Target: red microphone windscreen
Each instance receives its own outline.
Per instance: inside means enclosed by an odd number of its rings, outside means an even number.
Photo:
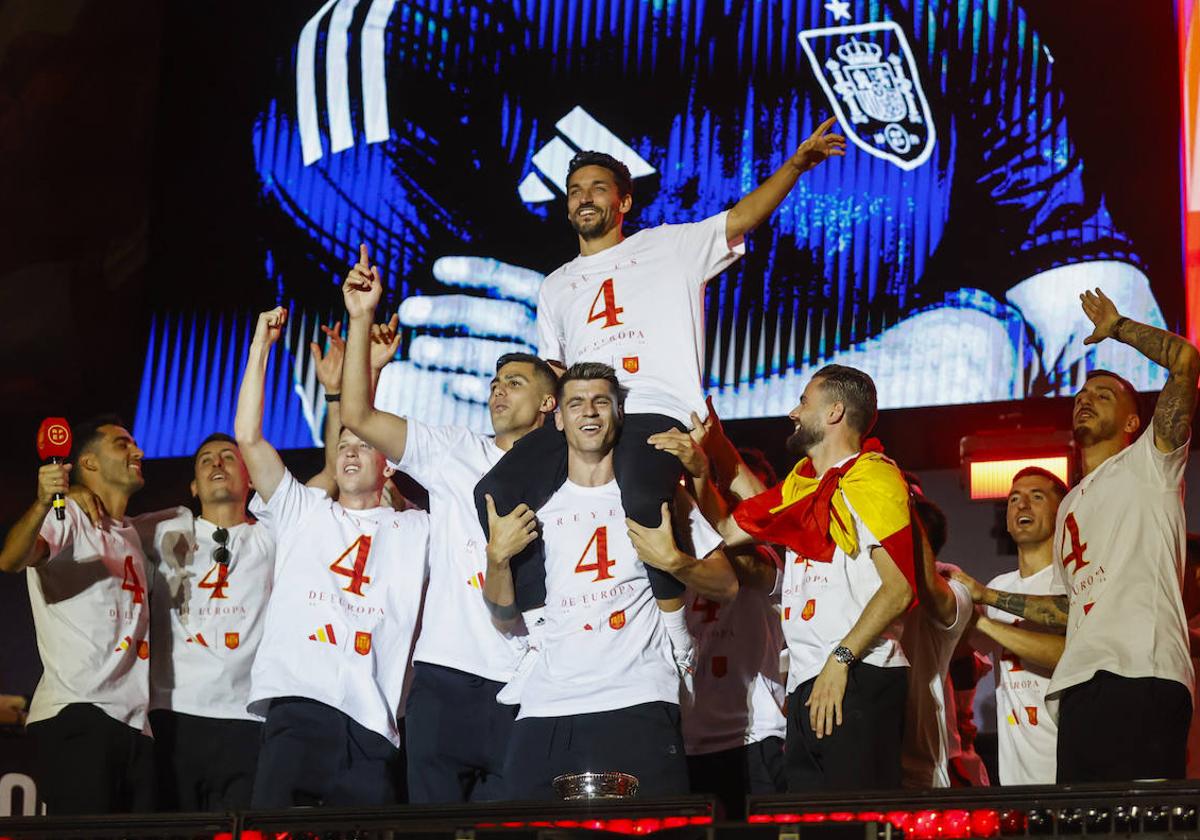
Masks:
[[[65,459],[70,455],[72,444],[72,437],[70,427],[65,418],[55,417],[44,419],[39,428],[37,438],[37,446],[39,458],[44,461],[57,457]]]

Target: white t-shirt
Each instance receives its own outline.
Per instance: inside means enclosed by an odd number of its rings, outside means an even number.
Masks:
[[[678,703],[680,682],[671,644],[644,567],[628,537],[624,511],[616,481],[597,487],[583,487],[568,480],[539,511],[546,551],[546,598],[544,644],[523,687],[518,718],[567,716],[620,709],[650,702]],[[693,506],[688,512],[694,556],[703,557],[721,545],[721,539]],[[681,517],[686,509],[677,503],[676,514]]]
[[[1046,707],[1046,693],[1050,683],[1051,670],[1022,660],[994,642],[989,649],[994,667],[998,745],[998,762],[1001,785],[1052,784],[1056,781],[1057,724]],[[999,575],[988,583],[988,588],[1013,593],[1039,595],[1066,595],[1066,589],[1055,581],[1054,569],[1052,564],[1023,579],[1018,569]],[[993,607],[987,607],[985,613],[989,619],[1015,625],[1026,624],[1020,618]],[[1038,630],[1038,625],[1030,624],[1023,629]]]
[[[46,517],[39,532],[50,548],[44,563],[27,569],[26,576],[43,672],[31,701],[28,724],[55,717],[67,704],[89,703],[129,727],[146,732],[149,691],[149,571],[138,535],[130,520],[110,521],[106,530],[96,529],[75,501],[67,500],[64,520],[59,522],[52,510]]]
[[[731,749],[758,742],[768,737],[785,737],[787,720],[783,712],[785,689],[780,673],[780,654],[784,644],[778,614],[772,603],[778,598],[743,586],[733,602],[725,605],[710,601],[694,593],[689,593],[685,606],[688,629],[696,643],[696,666],[693,691],[694,699],[682,707],[682,727],[687,755],[699,755]]]
[[[162,709],[209,718],[259,720],[246,709],[250,691],[250,672],[261,637],[273,574],[275,543],[267,527],[247,522],[228,529],[229,562],[224,567],[213,559],[215,525],[183,506],[134,517],[134,522],[156,573],[151,595],[151,710]]]
[[[495,627],[483,596],[487,540],[478,521],[473,495],[476,484],[505,455],[492,438],[461,427],[427,425],[410,418],[407,422],[406,444],[402,460],[395,466],[423,485],[429,494],[430,520],[430,552],[429,577],[420,633],[414,651],[413,660],[444,666],[499,682],[509,681],[524,646],[517,639],[505,635]]]
[[[801,557],[789,550],[786,555],[782,583],[782,621],[789,654],[788,693],[818,675],[832,652],[841,642],[861,616],[868,602],[882,584],[870,554],[871,550],[882,545],[850,507],[857,531],[858,553],[850,556],[837,546],[830,562],[826,563]],[[880,667],[904,667],[909,664],[900,642],[904,620],[900,616],[858,657],[861,662]]]
[[[639,231],[618,244],[594,255],[577,257],[549,274],[539,291],[537,324],[540,355],[567,363],[594,361],[611,364],[628,393],[625,409],[628,413],[654,413],[668,415],[690,426],[690,413],[707,416],[701,383],[705,360],[704,286],[745,252],[744,242],[726,240],[726,211],[695,223],[663,225]]]
[[[401,718],[404,687],[426,572],[429,530],[427,513],[412,510],[399,513],[388,507],[349,511],[319,490],[301,485],[288,471],[266,505],[256,494],[250,508],[275,537],[277,545],[274,581],[262,640],[251,672],[251,711],[265,716],[270,699],[292,696],[305,697],[340,710],[364,727],[400,745],[397,721]]]
[[[1048,688],[1051,712],[1056,715],[1058,695],[1067,688],[1088,680],[1102,669],[1129,678],[1154,677],[1180,682],[1193,692],[1194,680],[1181,587],[1186,548],[1182,482],[1188,454],[1187,443],[1170,453],[1159,452],[1149,428],[1134,443],[1106,461],[1079,482],[1061,502],[1056,521],[1053,565],[1056,581],[1067,589],[1070,605],[1064,651]]]
[[[951,786],[948,763],[951,756],[962,749],[957,727],[957,712],[952,689],[947,688],[949,664],[955,649],[974,613],[974,607],[969,591],[959,582],[950,579],[949,585],[956,602],[956,617],[951,625],[943,626],[922,607],[910,611],[905,618],[902,646],[911,666],[906,706],[906,721],[902,754],[903,786],[912,789],[943,788]]]

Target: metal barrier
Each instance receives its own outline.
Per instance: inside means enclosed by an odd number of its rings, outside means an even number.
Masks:
[[[1200,840],[1200,785],[1195,782],[1157,782],[1124,786],[1088,785],[842,793],[751,797],[746,823],[715,822],[716,803],[707,797],[552,803],[494,803],[451,807],[433,806],[297,809],[229,814],[0,819],[0,840],[57,840],[63,838],[170,840],[387,840],[399,837],[465,840],[555,840],[655,834],[655,840],[831,840],[967,840],[971,838],[1008,838],[1094,836]]]

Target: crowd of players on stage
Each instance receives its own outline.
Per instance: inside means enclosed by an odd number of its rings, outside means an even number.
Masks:
[[[396,416],[373,406],[376,378],[398,349],[397,323],[378,312],[384,284],[364,245],[342,288],[349,326],[335,325],[312,357],[327,402],[325,467],[315,476],[293,476],[262,432],[265,370],[288,317],[282,307],[260,314],[241,383],[233,435],[211,434],[195,452],[191,506],[130,517],[126,506],[143,485],[141,450],[115,416],[76,425],[71,462],[39,469],[36,502],[7,532],[0,569],[26,573],[44,672],[27,713],[40,790],[50,814],[551,799],[560,773],[617,770],[637,776],[641,796],[712,792],[737,817],[747,794],[988,784],[974,747],[971,696],[983,673],[995,671],[1000,784],[1183,777],[1194,682],[1183,588],[1186,544],[1182,483],[1200,372],[1200,353],[1183,338],[1123,317],[1100,289],[1080,296],[1095,341],[1124,342],[1169,371],[1151,420],[1143,423],[1135,390],[1114,373],[1090,370],[1070,416],[1083,473],[1073,488],[1039,468],[1017,473],[1007,502],[1007,528],[1018,548],[1018,567],[984,586],[938,558],[948,532],[945,516],[870,434],[877,412],[874,382],[865,372],[833,363],[814,372],[792,412],[788,450],[799,460],[781,482],[758,452],[736,449],[702,394],[705,284],[744,253],[743,237],[768,218],[804,172],[846,149],[827,121],[778,171],[726,212],[699,222],[621,232],[634,198],[628,169],[603,153],[583,152],[572,161],[567,182],[568,213],[581,253],[545,279],[537,308],[539,351],[497,358],[488,402],[493,435]],[[411,508],[390,478],[400,470],[428,491],[428,511]],[[69,497],[61,521],[51,506],[56,493]]]

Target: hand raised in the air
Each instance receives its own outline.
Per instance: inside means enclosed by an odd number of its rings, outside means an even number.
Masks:
[[[329,395],[340,393],[345,346],[345,342],[341,333],[342,325],[340,321],[331,328],[323,325],[319,327],[327,339],[324,353],[317,342],[310,342],[310,354],[313,360],[316,379]]]
[[[288,310],[284,307],[280,306],[259,315],[253,340],[255,343],[264,344],[270,348],[280,337],[287,322]]]
[[[397,312],[391,318],[387,324],[374,324],[371,329],[370,360],[370,368],[373,373],[377,373],[393,360],[399,347],[402,338],[399,328],[399,316]]]
[[[377,266],[371,265],[367,244],[360,244],[359,260],[350,270],[342,286],[344,303],[350,318],[371,318],[382,296],[383,286],[381,275]]]
[[[1085,314],[1095,327],[1091,335],[1083,340],[1085,345],[1096,344],[1112,336],[1116,325],[1121,316],[1112,300],[1108,298],[1100,288],[1096,288],[1093,293],[1090,289],[1080,295],[1081,304]]]
[[[845,156],[846,138],[839,134],[829,134],[829,130],[836,122],[836,117],[831,117],[825,121],[805,140],[799,146],[791,159],[791,163],[802,172],[811,169],[832,156]]]

